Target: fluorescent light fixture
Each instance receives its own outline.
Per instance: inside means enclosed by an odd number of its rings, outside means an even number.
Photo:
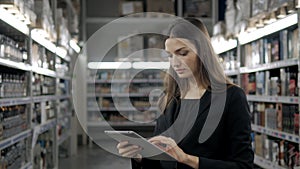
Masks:
[[[66,59],[67,54],[67,50],[65,48],[61,47],[56,47],[56,54],[60,57],[64,59],[65,57]]]
[[[170,67],[170,63],[168,62],[134,62],[132,66],[135,69],[168,69]]]
[[[300,8],[300,0],[297,0],[295,1],[296,5],[295,7],[297,8]]]
[[[73,39],[69,41],[69,46],[70,44],[71,48],[73,48],[76,53],[79,53],[81,49],[77,44],[74,39]]]
[[[292,14],[288,16],[264,27],[250,33],[244,33],[239,35],[239,40],[240,44],[245,44],[251,42],[260,38],[264,36],[269,35],[275,32],[277,32],[284,29],[289,27],[298,23],[298,15],[296,14]]]
[[[31,31],[31,35],[32,39],[52,52],[52,53],[56,53],[56,46],[50,41],[46,39],[45,40],[45,36],[43,32],[43,31],[37,29],[34,29]]]
[[[19,20],[13,15],[11,14],[6,10],[0,7],[0,20],[1,20],[5,22],[13,27],[26,35],[29,35],[29,29],[25,23]]]
[[[88,64],[88,68],[91,69],[130,69],[131,67],[131,63],[129,62],[89,62]]]
[[[13,8],[15,6],[12,4],[1,4],[0,7],[5,8]]]

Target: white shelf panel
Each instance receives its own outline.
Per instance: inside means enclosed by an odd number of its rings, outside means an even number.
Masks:
[[[52,77],[56,77],[56,73],[53,71],[48,69],[36,67],[32,67],[32,71],[36,73]]]
[[[32,130],[28,130],[24,131],[16,135],[6,139],[2,141],[0,141],[0,149],[3,149],[23,140],[28,137],[32,135]]]
[[[130,126],[136,127],[140,127],[138,126],[145,127],[153,127],[155,126],[155,122],[146,123],[142,123],[134,122],[126,121],[124,122],[109,122],[109,125],[113,127],[116,126],[118,126],[123,127],[121,126],[128,127],[132,127]],[[89,122],[87,123],[88,127],[103,127],[107,126],[107,123],[105,122],[101,122],[101,121],[99,122]]]
[[[240,74],[239,73],[239,71],[237,70],[226,70],[224,71],[226,76],[232,76]]]
[[[6,10],[1,7],[0,8],[0,20],[4,21],[4,22],[13,27],[17,30],[28,36],[29,34],[29,29],[27,25],[23,22],[19,20],[13,15]]]
[[[254,163],[259,166],[265,169],[287,169],[284,167],[280,166],[277,164],[275,163],[277,162],[272,162],[256,155],[255,155],[254,159]]]
[[[170,17],[163,18],[139,17],[100,17],[88,17],[86,20],[87,23],[103,23],[112,22],[122,24],[130,24],[137,23],[141,24],[146,23],[165,23],[165,24],[170,23],[175,19]]]
[[[34,96],[32,100],[34,101],[32,102],[42,102],[54,100],[58,99],[58,96],[52,95],[48,95],[44,96]]]
[[[0,58],[0,65],[2,65],[8,67],[22,70],[26,71],[30,71],[31,70],[31,66],[28,64],[26,64],[21,62],[17,62],[6,59]]]
[[[223,40],[218,42],[217,41],[213,41],[212,44],[213,47],[216,54],[220,54],[233,49],[237,47],[237,40],[233,39],[231,39],[227,41]]]
[[[111,79],[104,79],[96,80],[90,79],[89,78],[88,83],[92,84],[97,83],[129,83],[127,84],[136,83],[163,83],[163,80],[161,79],[135,79],[131,81],[129,81],[125,79],[116,79],[112,81]]]
[[[61,95],[63,96],[58,96],[58,98],[59,100],[68,99],[70,98],[70,95]]]
[[[106,108],[101,108],[100,111],[143,111],[147,110],[152,111],[158,111],[158,108],[150,108],[152,109],[144,108],[139,108],[135,109],[126,107],[121,107],[117,109],[114,107],[104,107]],[[99,111],[99,108],[92,107],[88,107],[88,111]]]
[[[0,106],[9,106],[18,105],[27,104],[31,103],[32,99],[29,97],[26,97],[22,98],[10,98],[0,99]]]
[[[71,131],[66,131],[66,133],[59,137],[57,141],[57,144],[60,145],[71,136],[70,135],[69,132]]]
[[[298,97],[279,96],[263,96],[251,95],[247,95],[247,99],[248,101],[265,102],[271,102],[280,103],[295,104],[299,104],[300,102],[300,98]]]
[[[287,28],[298,23],[298,15],[295,13],[296,14],[292,14],[271,24],[267,25],[264,27],[256,30],[250,33],[244,33],[239,35],[238,40],[239,38],[239,43],[243,45],[244,44],[254,41],[263,37],[279,31]]]
[[[56,121],[57,120],[53,119],[51,120],[50,120],[46,122],[43,124],[39,125],[35,127],[35,133],[40,134],[45,132],[51,129],[56,126]]]
[[[246,67],[241,67],[240,70],[241,73],[248,73],[260,71],[264,71],[267,70],[280,68],[285,67],[291,66],[298,65],[299,61],[298,59],[288,59],[290,60],[275,61],[277,62],[270,63],[259,65],[258,65],[255,67],[250,68]]]
[[[41,45],[47,49],[48,50],[55,54],[56,52],[56,45],[49,40],[44,37],[43,36],[44,31],[42,30],[37,29],[33,29],[31,32],[31,38],[37,43]]]
[[[132,97],[149,97],[149,93],[119,93],[113,94],[109,93],[97,94],[90,93],[86,95],[89,97],[129,97],[127,96]],[[159,97],[161,95],[150,95],[153,96]]]
[[[33,166],[31,162],[26,163],[23,167],[22,165],[21,169],[32,169]]]
[[[252,124],[251,126],[253,131],[254,131],[265,134],[271,136],[285,140],[287,140],[295,143],[299,143],[300,140],[299,136],[292,134],[279,131],[271,129],[270,129],[260,126]]]
[[[57,78],[65,80],[71,80],[71,77],[69,76],[61,76],[57,75]]]
[[[146,108],[141,108],[133,109],[129,107],[121,107],[118,109],[117,109],[114,107],[107,107],[105,108],[101,108],[100,112],[101,111],[143,111],[147,110],[151,111],[155,111],[159,110],[157,108],[153,108],[149,109],[145,107]],[[92,109],[90,110],[94,110],[98,111],[96,109]]]

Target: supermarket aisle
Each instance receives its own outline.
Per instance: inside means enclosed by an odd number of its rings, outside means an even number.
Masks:
[[[75,156],[67,158],[64,158],[60,159],[59,164],[59,169],[63,169],[67,168],[74,169],[118,169],[116,168],[125,169],[130,168],[129,163],[130,162],[126,159],[121,158],[105,151],[97,146],[92,146],[94,147],[90,148],[87,146],[83,146],[85,147],[80,147],[78,150],[78,154]]]

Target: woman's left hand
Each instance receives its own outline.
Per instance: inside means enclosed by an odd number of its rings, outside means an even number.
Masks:
[[[185,163],[188,159],[188,154],[185,153],[177,144],[172,138],[163,136],[157,136],[150,139],[149,140],[151,143],[156,145],[169,154],[175,159],[179,162],[181,163]]]

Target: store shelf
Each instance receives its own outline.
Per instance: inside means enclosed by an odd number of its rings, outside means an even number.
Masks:
[[[241,73],[248,73],[260,71],[264,71],[267,70],[280,68],[285,67],[293,66],[298,65],[299,61],[298,59],[290,59],[288,60],[284,60],[271,63],[264,64],[249,68],[250,67],[241,67],[240,70]]]
[[[134,122],[125,121],[123,122],[108,122],[109,125],[113,127],[137,127],[141,126],[146,127],[153,127],[155,126],[155,122],[146,123],[142,123]],[[103,127],[107,126],[107,123],[105,122],[88,122],[87,126],[90,127]]]
[[[224,71],[226,76],[234,76],[239,74],[239,71],[237,70],[226,70]]]
[[[44,96],[35,96],[32,98],[33,102],[42,102],[54,100],[58,99],[58,96],[52,95],[46,95]]]
[[[43,124],[36,126],[35,129],[34,128],[36,134],[40,134],[45,132],[51,129],[56,126],[56,119],[51,119],[53,120],[50,120],[46,122]]]
[[[265,169],[287,169],[284,167],[280,166],[277,164],[275,163],[277,162],[272,162],[256,155],[255,155],[254,159],[254,163],[259,166]]]
[[[152,108],[150,109],[145,107],[143,108],[135,108],[137,109],[125,107],[120,107],[117,109],[114,107],[104,107],[106,108],[101,108],[100,111],[147,111],[145,110],[150,111],[158,111],[158,108]],[[99,111],[99,108],[92,107],[88,107],[88,111]]]
[[[61,95],[63,96],[58,96],[58,98],[59,100],[68,99],[70,98],[70,95]]]
[[[240,44],[245,44],[254,41],[263,37],[279,31],[285,29],[298,23],[298,16],[295,12],[295,14],[288,15],[288,16],[264,27],[256,30],[250,33],[243,33],[239,35],[238,39]]]
[[[55,78],[56,77],[56,73],[53,71],[48,69],[36,67],[32,67],[32,71],[38,74],[46,75],[47,76],[54,77]]]
[[[32,100],[30,97],[24,97],[20,98],[10,98],[0,99],[0,106],[8,106],[19,105],[26,104],[30,104]]]
[[[295,143],[299,143],[300,139],[300,137],[296,135],[292,134],[279,131],[273,130],[274,129],[269,129],[264,127],[252,124],[251,126],[253,131],[265,134],[271,136],[285,140],[287,140]]]
[[[0,141],[0,148],[1,150],[14,144],[21,141],[22,140],[23,140],[32,135],[32,130],[28,130],[24,131],[16,135],[6,139],[2,141]]]
[[[278,103],[295,104],[299,104],[300,102],[300,98],[298,97],[279,96],[265,96],[251,95],[247,95],[247,99],[248,101],[265,102],[269,102],[274,103],[272,102]]]
[[[150,23],[154,24],[155,23],[159,24],[162,23],[166,24],[171,23],[173,22],[175,18],[168,17],[162,18],[140,17],[88,17],[86,20],[87,23],[105,23],[112,22],[118,24],[130,24],[137,23],[141,24],[146,23]]]
[[[29,27],[23,22],[17,19],[14,15],[10,13],[5,9],[1,7],[0,8],[0,20],[5,23],[7,24],[5,26],[7,31],[8,29],[10,33],[14,30],[9,27],[7,27],[8,25],[12,27],[16,30],[20,32],[25,35],[29,36]],[[4,29],[3,29],[1,30],[6,30]],[[2,24],[1,25],[2,27]]]
[[[66,140],[70,137],[70,133],[69,132],[71,131],[66,131],[66,133],[65,133],[61,136],[58,138],[57,143],[59,145],[60,145]]]
[[[41,45],[51,52],[55,54],[56,52],[56,45],[49,40],[44,37],[43,38],[44,30],[37,29],[33,29],[32,31],[31,29],[31,36],[32,40],[33,40],[37,43]]]
[[[163,83],[163,80],[161,79],[135,79],[131,81],[130,81],[126,79],[113,79],[115,80],[108,79],[104,79],[96,80],[90,79],[89,78],[88,83],[92,84],[97,83],[127,83],[131,84],[132,83]]]
[[[57,78],[65,80],[71,80],[71,77],[69,76],[61,76],[57,75]]]
[[[87,94],[87,97],[149,97],[150,94],[148,93],[112,93],[114,94],[108,93],[104,93],[100,94],[102,93],[97,94],[99,93],[92,94],[94,93],[91,93]],[[155,95],[150,95],[153,96],[160,97],[158,96],[161,96],[157,94]]]
[[[233,39],[231,39],[227,41],[224,40],[216,42],[218,41],[212,41],[212,45],[216,54],[220,54],[233,49],[236,48],[237,48],[237,40]]]
[[[23,167],[22,165],[21,169],[32,169],[33,167],[32,162],[30,162],[26,163]]]
[[[31,66],[28,64],[26,64],[21,62],[17,62],[1,58],[0,59],[0,65],[12,68],[26,71],[30,71],[31,70]]]

